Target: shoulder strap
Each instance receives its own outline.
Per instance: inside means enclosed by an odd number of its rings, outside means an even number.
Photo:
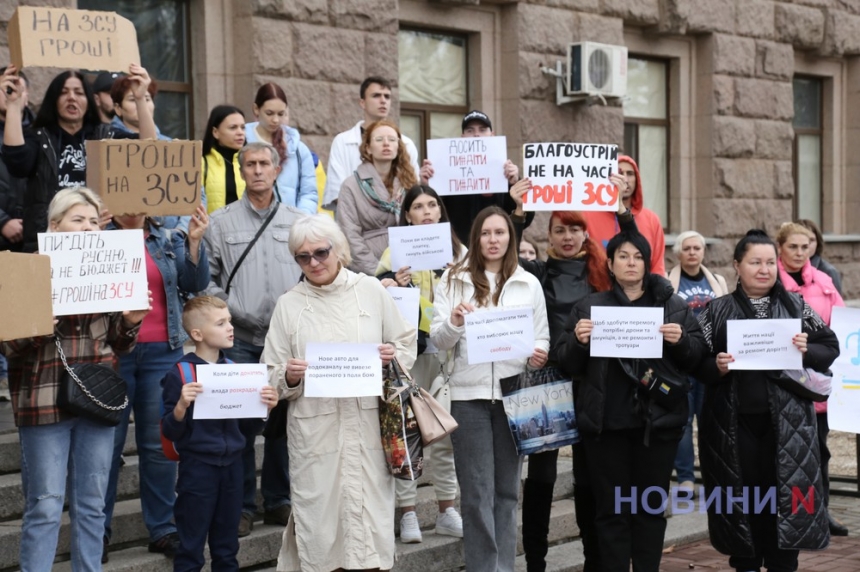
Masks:
[[[196,368],[193,367],[191,363],[182,361],[177,364],[183,384],[192,383],[196,382]]]
[[[272,211],[263,223],[251,241],[241,255],[229,276],[225,288],[225,293],[229,295],[231,283],[243,261],[277,213],[280,203],[277,203],[273,206]]]
[[[296,150],[298,171],[298,178],[296,187],[297,191],[297,199],[300,189],[301,191],[302,171],[302,158],[300,148],[300,144],[297,144]]]

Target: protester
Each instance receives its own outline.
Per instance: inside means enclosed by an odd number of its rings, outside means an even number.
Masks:
[[[832,311],[834,307],[845,305],[830,276],[812,266],[809,256],[815,252],[812,244],[815,239],[814,233],[805,226],[797,223],[785,223],[780,228],[777,235],[779,254],[778,264],[780,280],[787,291],[801,295],[804,301],[819,315],[826,325],[830,326]],[[827,414],[827,401],[815,403],[819,447],[821,455],[821,466],[825,505],[829,506],[829,472],[828,467],[831,454],[827,444],[829,429]],[[849,530],[828,512],[830,534],[836,536],[847,536]]]
[[[429,339],[429,328],[433,312],[434,292],[444,269],[413,271],[408,267],[392,269],[390,247],[383,252],[375,273],[385,287],[414,287],[420,290],[420,316],[418,332],[418,355],[410,373],[417,384],[426,390],[439,402],[450,410],[450,392],[442,371],[442,360],[446,359]],[[462,518],[454,507],[457,491],[457,483],[453,450],[450,437],[446,437],[425,449],[425,456],[428,460],[439,511],[436,519],[435,534],[463,537]],[[415,185],[404,196],[398,226],[445,223],[450,222],[445,207],[435,190],[428,186]],[[423,540],[416,511],[417,481],[399,480],[395,481],[396,501],[402,512],[400,524],[400,540],[405,543],[417,543]],[[452,263],[459,262],[467,253],[466,247],[461,244],[455,233],[451,233]]]
[[[626,178],[626,186],[620,187],[620,194],[625,206],[631,210],[636,220],[637,227],[642,235],[648,240],[651,251],[650,272],[663,276],[666,274],[664,257],[665,253],[665,238],[662,224],[657,214],[644,206],[644,191],[639,168],[633,158],[622,154],[618,159],[618,172]],[[619,224],[614,213],[603,211],[588,211],[584,213],[589,226],[592,237],[605,246],[620,230]]]
[[[315,214],[317,210],[317,191],[314,159],[310,149],[301,141],[298,130],[289,126],[289,109],[286,95],[281,87],[273,83],[266,83],[258,89],[253,106],[253,112],[258,121],[245,125],[245,137],[248,142],[262,141],[273,145],[281,158],[280,171],[278,175],[276,191],[281,202],[309,214]]]
[[[391,108],[391,82],[375,75],[367,78],[361,83],[359,104],[365,116],[354,127],[337,135],[331,145],[325,190],[322,205],[327,209],[336,210],[336,205],[344,182],[351,178],[363,160],[361,148],[366,128],[374,123],[387,118]],[[404,135],[401,139],[408,154],[409,160],[416,178],[419,170],[417,149],[413,141]],[[407,189],[413,185],[404,185]]]
[[[350,270],[374,276],[381,255],[388,246],[388,227],[396,225],[400,212],[403,192],[418,183],[410,162],[411,160],[398,127],[391,121],[383,119],[369,125],[364,133],[361,148],[361,163],[350,177],[345,180],[340,191],[336,219],[350,243],[352,258]]]
[[[737,501],[731,501],[733,510],[718,510],[715,503],[708,503],[708,521],[711,544],[721,553],[730,555],[729,564],[739,571],[757,570],[763,566],[772,571],[797,571],[799,549],[824,549],[829,542],[827,514],[823,507],[823,492],[816,426],[812,402],[774,383],[780,371],[734,370],[728,368],[735,358],[727,352],[727,324],[728,320],[773,319],[801,319],[803,329],[792,338],[793,345],[803,354],[803,367],[825,372],[840,352],[838,339],[809,305],[798,295],[787,291],[778,279],[777,246],[762,230],[750,230],[737,244],[734,251],[734,267],[739,277],[738,286],[732,294],[711,301],[699,317],[709,351],[694,376],[706,386],[699,436],[701,466],[707,496],[718,493],[724,500],[735,491],[746,491],[743,498],[752,498],[754,489],[761,498],[772,492],[776,499],[755,510],[744,510]],[[792,509],[793,490],[804,492],[814,505],[812,512]]]
[[[105,72],[98,73],[92,84],[92,89],[99,117],[102,123],[111,123],[116,114],[115,105],[111,92],[114,82],[119,79],[126,76],[117,72]]]
[[[116,356],[134,350],[141,322],[151,308],[143,310],[94,314],[62,316],[55,320],[55,334],[1,342],[0,348],[9,361],[12,408],[21,448],[21,476],[24,495],[24,510],[21,534],[19,564],[22,570],[46,571],[52,568],[57,546],[67,490],[71,523],[71,564],[73,570],[100,570],[103,545],[105,495],[108,483],[114,440],[114,428],[66,412],[56,405],[62,378],[67,375],[59,347],[70,364],[101,364],[112,369]],[[88,189],[80,187],[57,191],[47,209],[48,232],[98,231],[101,206],[98,197]]]
[[[516,553],[517,520],[516,515],[521,466],[504,409],[499,379],[525,372],[526,367],[539,368],[546,363],[549,346],[549,333],[544,295],[537,279],[518,266],[513,224],[507,214],[498,207],[491,206],[480,212],[472,228],[468,256],[444,273],[435,293],[435,308],[430,338],[440,351],[453,351],[453,365],[450,369],[451,413],[460,426],[452,435],[456,469],[461,491],[466,568],[471,572],[496,571],[513,572]],[[464,314],[485,309],[507,308],[527,305],[533,310],[535,350],[529,359],[510,359],[489,363],[469,364],[464,322]]]
[[[587,224],[582,213],[571,211],[553,211],[550,216],[547,236],[549,245],[546,262],[539,259],[529,261],[520,255],[520,265],[540,281],[546,301],[550,335],[549,365],[560,367],[556,350],[563,333],[565,324],[577,302],[591,293],[610,290],[610,282],[605,253],[602,247],[589,237]],[[552,503],[557,472],[558,449],[529,455],[528,474],[523,487],[522,509],[523,529],[523,544],[528,572],[543,572],[546,568],[545,558],[548,551],[548,537]],[[600,571],[601,564],[594,523],[595,517],[594,497],[587,469],[585,449],[581,442],[573,446],[574,496],[577,525],[580,531],[585,559],[584,572]],[[523,179],[513,186],[510,194],[517,206],[512,219],[522,219],[522,196],[531,186],[530,179]],[[618,200],[618,217],[622,230],[635,231],[636,227],[631,212]],[[619,187],[625,181],[617,174],[612,176],[612,183]],[[514,222],[517,237],[522,234],[522,225]],[[574,383],[574,402],[578,385]]]
[[[296,209],[278,202],[273,192],[280,162],[276,149],[267,143],[258,142],[245,145],[238,153],[238,162],[241,166],[240,176],[245,184],[245,192],[239,200],[213,213],[209,227],[204,237],[212,280],[206,292],[227,301],[235,331],[234,345],[224,352],[236,363],[259,363],[274,308],[279,297],[298,283],[302,272],[290,254],[287,242],[294,224],[304,215]],[[265,524],[286,524],[290,509],[289,463],[285,436],[282,431],[265,437],[264,454],[261,477]],[[243,423],[239,424],[247,441],[243,454],[244,474],[244,498],[239,534],[246,537],[252,531],[256,505],[256,467],[254,441],[258,430],[256,423]],[[273,420],[286,413],[284,405],[280,405],[271,416]]]
[[[122,75],[115,80],[108,91],[113,104],[114,114],[110,122],[111,127],[118,132],[140,134],[140,121],[137,110],[137,106],[133,90],[134,82],[127,76]],[[155,97],[158,91],[157,83],[152,79],[145,94],[145,102],[151,116],[154,116],[155,106]],[[171,140],[171,138],[161,133],[156,125],[157,139],[162,140]]]
[[[521,239],[519,243],[519,257],[524,260],[529,261],[534,261],[539,259],[538,254],[538,250],[535,244],[526,239]]]
[[[578,426],[586,454],[588,470],[596,503],[596,527],[602,570],[609,572],[628,572],[632,561],[634,570],[658,571],[661,559],[666,521],[662,507],[667,497],[673,462],[688,414],[686,373],[697,364],[703,352],[702,333],[688,306],[674,294],[670,283],[661,276],[650,273],[651,250],[647,240],[639,232],[622,231],[611,239],[607,246],[608,265],[612,282],[610,290],[592,294],[575,305],[557,350],[559,362],[568,373],[579,378],[575,407]],[[592,357],[591,335],[594,327],[592,313],[595,307],[658,308],[663,309],[663,324],[658,328],[663,338],[662,358]],[[618,498],[633,499],[637,506],[617,502]]]
[[[26,179],[12,176],[9,172],[4,161],[0,161],[0,250],[21,251],[23,239],[23,219],[24,199],[27,183]],[[29,80],[22,72],[18,75],[23,81],[21,85],[22,111],[22,126],[26,130],[36,118],[29,105]],[[5,90],[0,89],[0,149],[2,149],[3,135],[5,131],[7,108],[7,102]],[[0,368],[0,378],[5,378],[5,369]],[[3,66],[0,70],[0,76],[7,70]],[[0,367],[4,361],[0,356]]]
[[[241,175],[241,168],[236,154],[245,144],[245,120],[243,110],[231,105],[219,105],[211,109],[202,144],[203,161],[202,170],[202,182],[207,199],[207,209],[210,214],[221,208],[234,202],[241,198],[245,190],[245,181]]]
[[[730,293],[725,280],[720,274],[715,274],[702,264],[706,248],[705,238],[699,233],[691,230],[680,233],[676,239],[673,250],[679,259],[679,264],[669,272],[669,279],[675,292],[687,303],[696,319],[710,300]],[[692,425],[694,416],[700,420],[705,389],[693,376],[689,377],[690,391],[688,395],[689,413],[687,421],[674,463],[680,490],[695,493],[693,430]]]
[[[197,365],[227,363],[223,350],[232,346],[233,338],[229,311],[224,301],[210,296],[201,296],[188,301],[182,313],[182,325],[194,342],[195,350],[181,357],[180,362],[164,376],[162,424],[165,438],[172,441],[180,459],[178,480],[176,484],[175,520],[178,533],[174,571],[200,571],[205,564],[204,549],[208,539],[212,570],[238,570],[238,526],[242,505],[242,482],[243,466],[241,456],[245,446],[245,437],[239,427],[240,420],[262,429],[263,419],[194,419],[194,406],[197,396],[204,391],[204,384],[197,381]],[[270,411],[278,403],[277,390],[267,385],[260,389],[260,399]],[[181,373],[183,365],[191,371],[190,379],[184,379]]]
[[[823,257],[823,251],[825,244],[823,236],[817,224],[811,220],[807,219],[798,219],[797,223],[805,227],[814,234],[814,239],[810,241],[810,250],[811,254],[810,261],[814,268],[823,272],[831,278],[835,287],[841,296],[843,293],[841,272],[825,259]]]
[[[328,571],[346,569],[392,569],[395,549],[393,529],[394,480],[387,470],[381,440],[378,397],[340,398],[313,398],[304,396],[305,350],[307,343],[378,343],[381,366],[395,358],[407,370],[412,368],[416,347],[416,332],[401,316],[391,296],[376,279],[349,271],[350,251],[346,237],[328,215],[320,214],[298,220],[290,230],[289,247],[304,275],[304,280],[278,299],[266,340],[262,361],[270,365],[270,384],[281,388],[282,396],[291,402],[287,423],[293,508],[278,559],[278,570]]]
[[[168,236],[158,224],[143,215],[122,215],[113,217],[113,226],[118,229],[142,229],[144,233],[146,271],[148,286],[152,294],[152,310],[142,322],[136,347],[129,353],[120,357],[119,372],[127,383],[129,404],[115,433],[113,457],[106,498],[105,517],[105,546],[112,537],[111,523],[116,499],[118,478],[131,412],[134,411],[134,427],[139,463],[140,498],[144,522],[151,538],[147,550],[171,557],[175,554],[178,542],[173,516],[175,494],[176,464],[163,455],[159,426],[162,415],[161,382],[165,375],[184,354],[183,345],[188,338],[181,325],[182,305],[180,291],[191,294],[204,290],[209,284],[209,266],[202,240],[210,218],[201,204],[191,219],[188,235],[177,233]]]
[[[28,179],[23,220],[23,252],[37,251],[37,234],[48,229],[47,208],[57,189],[85,185],[87,160],[85,141],[115,138],[134,138],[138,136],[116,131],[100,122],[92,92],[80,72],[66,71],[55,77],[48,86],[41,106],[32,127],[24,132],[22,119],[25,102],[21,95],[25,85],[13,64],[5,69],[0,87],[6,93],[7,107],[6,122],[1,155],[11,175]],[[156,129],[145,97],[150,81],[149,76],[145,69],[133,63],[129,69],[139,117],[140,139],[156,138]]]

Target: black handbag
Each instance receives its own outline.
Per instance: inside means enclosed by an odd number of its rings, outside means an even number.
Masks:
[[[56,405],[66,411],[75,415],[106,426],[114,426],[118,425],[128,404],[127,385],[124,379],[109,367],[97,364],[68,364],[59,340],[55,340],[60,357],[66,370],[60,382]]]

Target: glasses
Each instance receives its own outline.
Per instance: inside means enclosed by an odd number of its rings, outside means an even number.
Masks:
[[[294,256],[295,261],[301,266],[306,266],[310,264],[312,258],[318,262],[322,263],[328,258],[332,249],[332,245],[331,247],[318,249],[311,253],[301,253]]]

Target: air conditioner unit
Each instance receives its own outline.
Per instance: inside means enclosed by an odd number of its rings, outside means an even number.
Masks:
[[[602,95],[606,97],[622,97],[626,95],[627,79],[627,59],[628,51],[625,46],[610,45],[592,42],[570,43],[568,48],[567,67],[566,95]]]

